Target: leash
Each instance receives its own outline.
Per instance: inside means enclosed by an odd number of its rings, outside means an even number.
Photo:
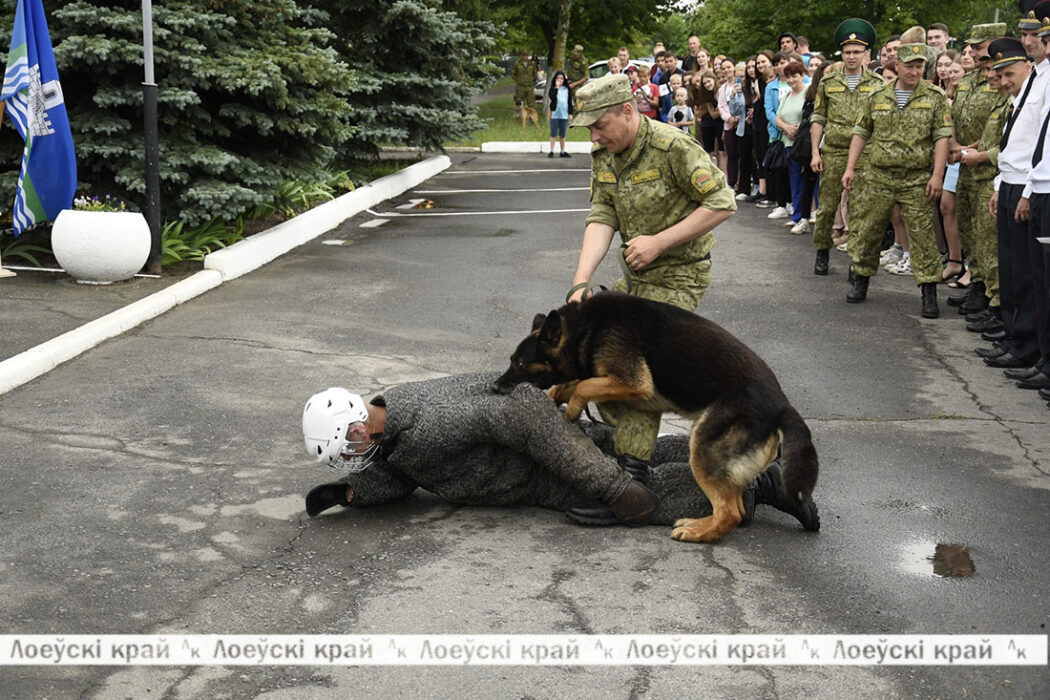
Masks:
[[[565,299],[566,303],[578,291],[582,289],[584,290],[581,301],[601,291],[607,291],[607,287],[592,281],[593,282],[581,282],[571,287],[567,293]],[[626,293],[630,294],[634,286],[633,283],[630,270],[626,263],[625,257],[622,254],[617,258],[626,283]],[[621,250],[626,250],[626,244],[621,244]]]

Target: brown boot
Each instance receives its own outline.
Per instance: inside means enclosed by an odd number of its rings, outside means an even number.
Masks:
[[[659,505],[659,498],[645,486],[637,481],[632,479],[619,497],[610,504],[610,508],[623,523],[633,526],[639,526],[648,523]]]

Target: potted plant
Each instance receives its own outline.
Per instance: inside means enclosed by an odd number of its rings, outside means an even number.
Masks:
[[[107,194],[102,197],[76,197],[73,208],[61,211],[53,224],[51,235],[52,252],[63,269],[78,282],[88,284],[106,284],[129,279],[142,269],[150,253],[151,237],[147,222],[141,213],[128,211],[124,202]]]

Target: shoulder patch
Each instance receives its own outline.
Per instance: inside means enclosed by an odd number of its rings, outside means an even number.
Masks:
[[[709,171],[703,168],[695,170],[691,177],[691,182],[700,194],[706,195],[718,187],[718,183]]]

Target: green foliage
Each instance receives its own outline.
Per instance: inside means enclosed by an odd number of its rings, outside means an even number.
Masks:
[[[171,0],[153,3],[163,217],[195,225],[217,218],[228,219],[273,200],[273,191],[283,179],[311,179],[333,160],[337,148],[353,134],[346,97],[355,77],[331,46],[336,36],[322,24],[317,13],[289,0]],[[50,0],[47,6],[51,35],[77,151],[79,179],[95,191],[110,191],[140,208],[145,196],[142,98],[143,64],[141,3],[130,0]],[[22,145],[13,131],[5,128],[0,152],[15,169]],[[13,171],[4,176],[4,187],[13,193]]]
[[[700,36],[703,45],[713,53],[729,53],[735,58],[745,57],[763,49],[777,50],[776,37],[785,30],[808,37],[813,50],[831,54],[837,51],[832,41],[834,30],[842,20],[851,17],[864,17],[873,23],[880,43],[885,37],[916,25],[927,26],[935,22],[945,22],[953,36],[962,38],[973,24],[994,22],[996,8],[1000,10],[1000,21],[1006,22],[1010,34],[1016,34],[1018,13],[1015,3],[1004,4],[989,0],[960,0],[950,3],[932,3],[927,0],[805,0],[793,3],[784,3],[777,0],[708,0],[686,17],[689,28]],[[873,52],[873,58],[877,58],[878,46]]]
[[[14,239],[12,235],[12,242],[5,246],[0,246],[0,257],[10,263],[11,259],[18,258],[24,260],[30,264],[37,267],[43,267],[38,258],[33,255],[38,253],[50,256],[51,252],[49,248],[43,246],[30,244],[23,239]],[[0,237],[1,244],[3,237]]]
[[[498,69],[478,58],[492,51],[497,28],[486,20],[467,20],[441,7],[439,0],[376,0],[348,3],[341,0],[313,0],[314,5],[327,13],[327,25],[342,39],[334,46],[343,60],[354,67],[358,78],[349,88],[348,102],[353,109],[355,132],[340,148],[341,161],[347,163],[375,156],[381,143],[439,149],[443,143],[463,137],[482,127],[471,99],[490,83]]]
[[[162,251],[161,262],[162,266],[169,266],[175,263],[187,261],[201,262],[210,253],[225,247],[243,238],[243,225],[239,222],[235,223],[223,222],[217,218],[195,227],[188,227],[181,221],[168,222],[162,229],[161,236]]]

